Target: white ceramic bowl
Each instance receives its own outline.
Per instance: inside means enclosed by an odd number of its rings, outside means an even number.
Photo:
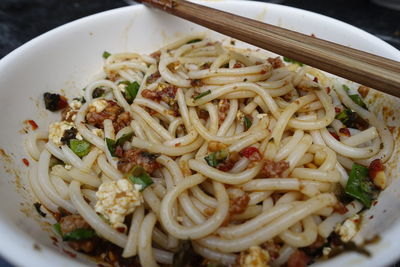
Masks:
[[[44,111],[40,96],[47,91],[56,92],[63,88],[68,95],[85,86],[93,76],[101,71],[103,61],[101,55],[104,50],[112,52],[129,51],[151,52],[175,38],[194,31],[205,31],[205,29],[183,20],[138,5],[109,11],[78,20],[55,29],[29,42],[11,53],[0,61],[0,104],[1,110],[0,123],[2,127],[0,137],[0,151],[3,167],[0,171],[0,253],[13,263],[22,266],[77,266],[88,261],[83,257],[72,259],[62,252],[62,248],[53,245],[49,235],[50,224],[41,221],[32,206],[32,200],[27,183],[27,168],[22,164],[21,159],[28,156],[22,145],[24,136],[20,131],[24,126],[23,121],[27,119],[35,119],[43,129],[56,118]],[[330,40],[400,61],[400,52],[386,43],[367,33],[354,27],[336,20],[310,12],[284,6],[255,2],[230,1],[204,2],[210,6],[253,18],[308,34],[314,33],[318,37]],[[371,247],[374,256],[369,259],[354,253],[346,253],[323,264],[327,266],[348,266],[357,264],[361,266],[383,266],[397,260],[400,241],[400,222],[394,222],[399,216],[399,197],[396,191],[398,180],[393,176],[391,185],[381,196],[379,204],[370,211],[374,215],[374,219],[368,221],[364,232],[371,233],[371,229],[386,230],[380,233],[381,241]],[[390,124],[398,125],[400,105],[397,99],[389,97],[377,97],[375,110],[380,111],[384,102],[394,109],[394,117]],[[399,152],[397,148],[395,153],[393,174],[398,173],[397,165]],[[217,39],[222,36],[212,33]]]

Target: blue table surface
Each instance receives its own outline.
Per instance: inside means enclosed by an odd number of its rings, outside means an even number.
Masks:
[[[0,0],[0,58],[1,58],[24,43],[37,36],[60,25],[79,18],[99,12],[128,5],[125,0],[104,0],[100,1],[84,0]],[[378,6],[366,0],[355,0],[351,1],[345,0],[328,1],[312,0],[290,0],[276,1],[275,2],[316,12],[344,21],[369,32],[388,42],[400,50],[400,11],[395,11]],[[10,264],[0,257],[0,267],[12,267]]]

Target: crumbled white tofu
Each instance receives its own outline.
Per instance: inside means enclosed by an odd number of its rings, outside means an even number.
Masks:
[[[108,104],[106,100],[102,99],[100,99],[93,101],[89,106],[89,111],[93,112],[97,112],[97,113],[101,112],[106,108]]]
[[[144,185],[138,184],[134,184],[134,188],[139,191],[142,190],[143,186]]]
[[[344,222],[343,224],[338,224],[336,227],[335,231],[340,235],[341,239],[343,242],[347,242],[351,240],[357,233],[359,228],[358,226],[360,221],[360,217],[357,213]]]
[[[92,129],[91,132],[101,138],[104,139],[104,134],[103,130],[99,129]]]
[[[95,211],[103,215],[107,219],[108,219],[113,228],[120,228],[125,226],[123,224],[125,216],[131,213],[135,210],[135,207],[142,205],[143,199],[141,193],[133,187],[132,183],[125,179],[121,179],[116,181],[103,182],[96,193],[96,196],[98,200],[95,206]]]
[[[74,100],[70,102],[69,105],[72,110],[76,110],[81,109],[79,108],[83,105],[82,104],[79,100]]]
[[[243,120],[244,116],[244,113],[243,112],[239,110],[238,112],[237,110],[237,114],[236,117],[238,121],[239,121]]]
[[[267,117],[269,116],[265,113],[259,113],[261,114],[257,114],[257,118],[260,119],[265,118],[263,117]]]
[[[378,188],[382,190],[386,188],[386,180],[387,182],[386,176],[384,170],[377,172],[375,177],[373,178],[373,182]]]
[[[72,165],[69,165],[67,164],[63,167],[67,170],[71,170],[72,169]]]
[[[83,140],[83,138],[79,132],[78,132],[75,137],[75,138],[79,140]]]
[[[270,257],[268,251],[267,251],[263,249],[258,246],[252,246],[246,252],[242,252],[240,255],[239,262],[241,267],[268,267],[269,265]]]
[[[49,140],[50,140],[55,144],[58,146],[62,146],[61,139],[63,136],[65,131],[70,129],[74,127],[74,124],[70,122],[64,121],[60,121],[62,122],[55,122],[50,124],[49,127]]]
[[[328,256],[330,253],[332,249],[333,248],[328,247],[324,247],[322,251],[322,252],[324,256]]]
[[[125,92],[125,89],[127,85],[122,83],[118,85],[118,88],[122,91],[120,92]]]

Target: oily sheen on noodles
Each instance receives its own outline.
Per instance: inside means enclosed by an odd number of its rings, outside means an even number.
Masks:
[[[355,166],[370,166],[374,162],[385,163],[393,152],[394,141],[387,127],[373,114],[344,86],[339,86],[321,72],[297,62],[286,64],[279,57],[273,58],[259,51],[236,49],[233,42],[223,44],[209,39],[202,35],[186,36],[150,55],[132,53],[104,54],[104,77],[86,86],[81,97],[69,101],[69,105],[62,113],[61,121],[52,123],[47,131],[32,132],[26,140],[26,149],[35,162],[30,166],[29,179],[32,190],[40,203],[49,211],[62,214],[58,221],[59,231],[64,239],[75,244],[75,249],[89,253],[88,244],[99,238],[122,249],[118,257],[136,260],[143,266],[169,265],[185,258],[182,253],[194,253],[205,260],[200,264],[215,263],[246,266],[252,257],[264,264],[260,266],[289,264],[309,247],[327,239],[337,226],[358,213],[367,204],[355,196],[352,202],[343,204],[338,198],[338,189],[347,191],[350,170]],[[381,179],[375,186],[384,190]],[[83,231],[86,237],[76,236]]]

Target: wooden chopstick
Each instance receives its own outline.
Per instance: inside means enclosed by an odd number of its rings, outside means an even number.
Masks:
[[[193,22],[226,35],[295,60],[339,76],[376,89],[395,96],[400,97],[400,62],[389,59],[320,39],[282,28],[222,11],[183,0],[139,0],[139,2],[145,3],[169,13]]]

